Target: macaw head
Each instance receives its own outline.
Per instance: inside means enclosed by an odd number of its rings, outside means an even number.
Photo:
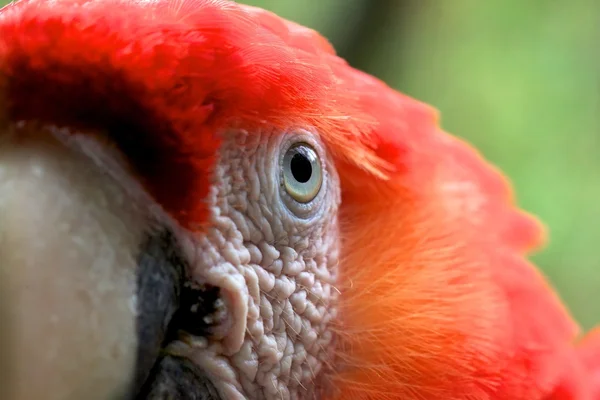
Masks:
[[[564,381],[565,372],[585,370],[570,348],[577,329],[549,287],[523,256],[543,239],[541,225],[516,207],[505,179],[467,144],[439,130],[436,113],[429,107],[395,91],[373,77],[349,67],[317,33],[259,9],[219,0],[22,0],[0,10],[0,346],[4,399],[196,398],[209,399],[540,399]]]

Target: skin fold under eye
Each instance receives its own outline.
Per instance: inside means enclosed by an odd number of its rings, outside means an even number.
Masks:
[[[286,192],[295,200],[301,203],[307,203],[313,200],[317,195],[321,188],[323,179],[322,174],[321,165],[317,154],[310,145],[303,143],[292,145],[287,151],[284,156],[282,165],[283,181]]]

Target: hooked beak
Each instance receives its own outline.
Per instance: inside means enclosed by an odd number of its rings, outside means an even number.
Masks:
[[[181,326],[182,320],[179,310],[190,308],[185,303],[186,260],[169,224],[161,221],[144,201],[136,199],[122,182],[79,149],[65,143],[60,136],[34,124],[7,124],[0,127],[0,355],[0,398],[10,400],[43,399],[51,400],[88,399],[123,399],[184,398],[219,399],[210,380],[192,362],[160,352]]]
[[[4,279],[1,301],[9,312],[1,327],[6,338],[2,353],[9,349],[8,374],[13,399],[40,398],[86,398],[85,394],[103,392],[109,387],[113,388],[108,396],[122,397],[126,392],[134,365],[137,345],[135,318],[136,314],[135,255],[143,234],[142,219],[115,188],[97,171],[89,167],[80,155],[72,153],[51,138],[36,138],[34,132],[19,136],[18,140],[7,138],[10,133],[5,131],[0,156],[0,266]],[[88,373],[94,375],[91,384]]]
[[[181,245],[185,230],[160,207],[179,209],[196,199],[184,194],[208,186],[206,174],[198,173],[194,164],[180,163],[179,153],[167,150],[177,125],[159,112],[157,107],[174,84],[167,80],[160,83],[152,74],[152,92],[135,81],[141,67],[148,61],[118,47],[127,43],[114,40],[118,49],[87,46],[88,55],[71,40],[87,42],[100,35],[80,26],[76,17],[66,17],[49,3],[23,2],[8,6],[0,12],[0,350],[0,398],[4,400],[137,399],[220,399],[209,377],[194,364],[165,350],[170,342],[177,342],[179,331],[189,331],[188,323],[201,337],[203,313],[210,314],[219,294],[215,289],[189,287],[187,260]],[[129,71],[118,65],[96,65],[109,58],[114,50],[128,57]],[[119,18],[142,20],[143,8],[130,4],[131,12],[119,14]],[[56,30],[55,15],[66,20],[62,30]],[[62,58],[68,50],[74,55],[69,61]],[[97,10],[95,19],[104,20],[104,14]],[[67,128],[68,132],[50,127],[55,124]],[[77,12],[89,11],[89,7],[79,7]],[[47,41],[55,41],[57,46],[47,46]]]

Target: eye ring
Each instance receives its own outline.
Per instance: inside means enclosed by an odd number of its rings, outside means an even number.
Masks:
[[[287,194],[297,202],[305,204],[311,202],[319,193],[321,189],[323,181],[323,173],[321,163],[318,155],[311,145],[303,142],[297,143],[289,147],[284,156],[282,166],[283,185]]]

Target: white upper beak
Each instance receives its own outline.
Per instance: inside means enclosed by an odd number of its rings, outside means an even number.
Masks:
[[[4,126],[0,136],[0,390],[0,398],[7,400],[79,400],[112,399],[126,397],[135,369],[137,343],[136,328],[136,257],[145,226],[144,216],[111,177],[82,154],[66,146],[53,136],[31,129],[22,130],[15,136],[14,128]]]

